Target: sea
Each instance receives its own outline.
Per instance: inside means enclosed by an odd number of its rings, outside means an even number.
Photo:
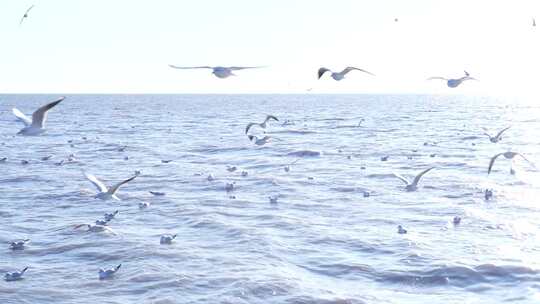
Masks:
[[[61,95],[0,95],[0,160],[0,189],[0,304],[96,303],[333,303],[417,304],[422,303],[540,303],[540,173],[535,164],[540,165],[540,103],[514,98],[451,95],[329,95],[308,93],[295,95],[67,95],[65,100],[49,111],[45,134],[37,136],[16,135],[23,126],[12,113],[14,106],[27,115]],[[93,174],[109,187],[136,174],[137,178],[118,189],[120,201],[95,199],[96,189],[83,173]],[[89,224],[118,209],[118,215],[107,224],[110,230],[94,233],[76,225]],[[280,121],[270,120],[265,129],[254,125],[248,133],[270,141],[259,146],[250,141],[244,129],[249,122],[262,122],[268,114],[276,116]],[[398,174],[408,179],[433,166],[419,181],[417,191],[407,191]],[[20,270],[29,267],[21,281],[4,281],[4,273]],[[489,175],[488,166],[493,155],[509,151],[521,153],[512,160],[498,156]],[[98,270],[122,266],[110,279],[99,280]],[[30,238],[23,250],[10,250],[10,241]],[[508,126],[499,142],[493,144],[485,133],[493,136]],[[161,235],[177,235],[172,244],[160,244]],[[398,234],[398,225],[408,232]]]

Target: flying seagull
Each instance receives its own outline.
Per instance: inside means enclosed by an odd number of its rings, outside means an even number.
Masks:
[[[58,104],[66,98],[62,97],[57,100],[47,104],[41,107],[34,112],[31,119],[25,115],[20,111],[16,108],[12,109],[13,114],[22,122],[24,123],[25,127],[18,132],[18,134],[27,135],[38,135],[45,132],[45,124],[47,117],[47,112]]]
[[[513,158],[516,156],[519,156],[529,163],[530,164],[534,166],[535,165],[526,158],[526,157],[521,154],[516,152],[509,151],[507,152],[499,153],[493,156],[490,161],[488,168],[488,173],[489,175],[491,171],[495,161],[498,157],[502,155],[503,156],[507,159],[511,159],[513,162]],[[512,165],[511,167],[511,173],[513,172]]]
[[[410,192],[413,191],[417,190],[417,186],[422,176],[431,170],[435,168],[436,167],[431,167],[421,172],[416,176],[412,182],[410,182],[405,178],[402,176],[395,173],[394,172],[394,176],[398,178],[403,181],[406,185],[405,189]]]
[[[460,78],[454,79],[449,79],[442,77],[431,77],[426,80],[443,80],[447,82],[447,86],[451,88],[455,88],[457,87],[463,82],[467,80],[478,80],[470,76],[470,74],[466,71],[464,71],[465,75],[465,76]]]
[[[105,185],[93,175],[91,174],[84,173],[85,177],[98,189],[99,193],[95,195],[95,198],[98,198],[103,200],[107,200],[111,198],[116,200],[120,200],[116,195],[116,193],[122,185],[127,183],[131,181],[137,177],[139,175],[135,175],[127,179],[116,184],[109,188]]]
[[[494,136],[493,137],[489,134],[486,132],[483,133],[488,136],[490,141],[490,142],[495,143],[499,142],[502,138],[502,134],[507,130],[511,127],[510,126],[503,129],[498,133]]]
[[[279,121],[278,118],[272,115],[267,115],[265,119],[262,123],[254,123],[252,122],[247,125],[245,130],[245,134],[247,134],[249,130],[252,126],[257,125],[264,129],[266,129],[267,124],[269,120]]]
[[[532,18],[532,26],[535,27],[536,25],[535,18]]]
[[[169,67],[176,69],[213,69],[212,73],[217,77],[222,79],[227,78],[230,76],[237,76],[232,72],[239,70],[248,69],[261,68],[260,66],[248,67],[241,67],[237,66],[227,67],[216,66],[216,67],[207,66],[185,67],[181,67],[173,65],[169,65]]]
[[[29,11],[33,9],[34,5],[31,6],[27,9],[25,13],[22,17],[20,21],[19,27],[20,26],[21,26],[23,22],[27,17],[28,19],[28,13],[31,12]]]
[[[327,72],[331,72],[331,76],[334,80],[339,81],[343,79],[344,79],[345,75],[351,71],[356,70],[375,76],[374,74],[365,70],[354,67],[348,67],[343,70],[344,71],[338,72],[333,72],[329,69],[324,67],[321,67],[318,71],[318,79],[319,79]]]

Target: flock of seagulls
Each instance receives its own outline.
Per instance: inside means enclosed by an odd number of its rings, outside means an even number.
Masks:
[[[14,107],[12,111],[15,116],[25,126],[16,134],[30,136],[34,136],[44,134],[48,112],[62,102],[66,97],[61,97],[35,110],[30,118]],[[84,172],[84,176],[97,188],[97,194],[93,197],[103,200],[121,200],[116,195],[121,186],[125,185],[139,176],[140,172],[136,172],[133,176],[108,187],[94,175]],[[186,70],[197,69],[210,69],[215,77],[223,79],[235,76],[234,71],[263,68],[263,66],[232,66],[228,67],[218,66],[184,66],[168,65],[174,69]],[[250,133],[256,127],[261,128],[264,135],[270,122],[279,122],[278,117],[268,114],[262,122],[251,122],[246,125],[245,132],[248,138],[253,144],[261,146],[270,142],[273,137],[258,135]],[[116,210],[111,213],[105,213],[102,219],[98,219],[92,224],[77,224],[74,229],[85,228],[90,232],[108,232],[116,234],[108,225],[120,212]],[[330,77],[336,81],[344,80],[347,74],[353,71],[359,71],[372,76],[376,75],[361,68],[349,66],[339,72],[335,72],[325,67],[318,68],[317,78],[321,79],[324,74],[330,73]],[[406,191],[417,191],[419,183],[423,176],[436,167],[430,167],[420,172],[412,181],[394,172],[394,176],[404,183]],[[519,156],[534,167],[533,163],[528,160],[522,153],[510,151],[495,154],[489,161],[487,173],[491,173],[495,161],[501,156],[513,162],[515,157]],[[470,80],[476,80],[465,70],[465,76],[458,78],[431,77],[426,80],[444,80],[449,88],[456,88],[464,82]],[[118,272],[122,264],[109,269],[99,269],[97,277],[101,280],[112,278]],[[21,280],[29,267],[24,267],[21,271],[7,272],[5,276],[5,281],[14,281]],[[11,242],[9,247],[13,250],[24,250],[31,239],[23,239]],[[493,136],[485,132],[491,143],[497,143],[502,140],[502,135],[511,127],[506,127]],[[160,244],[170,244],[177,238],[176,234],[160,236]],[[25,12],[20,21],[21,26],[35,5],[31,5]],[[225,184],[225,191],[230,192],[235,189],[235,181]],[[150,202],[140,202],[138,208],[143,209],[150,207]],[[271,204],[278,204],[278,196],[272,196],[268,198]],[[493,196],[492,190],[486,189],[485,195],[486,201]],[[406,234],[407,230],[399,224],[398,229],[398,234]],[[285,172],[289,172],[291,165],[296,164],[297,160],[284,167]],[[452,221],[456,225],[461,222],[461,218],[456,216]],[[160,196],[165,195],[165,193],[150,191],[151,195]],[[216,180],[213,175],[209,174],[206,180],[211,181]],[[227,167],[228,172],[235,172],[237,167]],[[241,171],[242,176],[247,176],[247,171]],[[7,158],[0,158],[0,163],[5,162]],[[48,160],[52,156],[45,156],[43,160]],[[164,164],[173,160],[162,160]],[[534,17],[532,26],[536,26]],[[515,173],[511,165],[511,174]],[[381,161],[388,160],[384,156]],[[124,147],[118,150],[123,151]],[[395,22],[399,21],[396,17]]]

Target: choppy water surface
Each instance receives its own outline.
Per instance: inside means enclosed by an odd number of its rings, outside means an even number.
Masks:
[[[27,114],[54,97],[0,95],[0,156],[9,158],[0,168],[0,273],[30,266],[24,280],[13,282],[0,281],[0,303],[455,303],[540,303],[540,173],[519,158],[514,164],[516,175],[509,175],[510,161],[500,158],[490,176],[486,175],[490,156],[510,149],[524,153],[531,161],[540,161],[540,106],[504,99],[428,96],[334,96],[330,95],[186,96],[153,95],[131,96],[71,96],[49,113],[48,134],[36,137],[14,136],[21,126],[10,112],[14,105]],[[120,190],[121,202],[93,199],[94,187],[81,175],[83,170],[94,174],[110,184],[131,176],[136,169],[143,173]],[[261,120],[268,113],[292,124],[271,123],[266,132],[277,140],[261,148],[250,143],[244,133],[246,123]],[[72,225],[92,222],[117,209],[121,214],[109,224],[119,235],[74,230]],[[401,181],[392,176],[393,172],[410,176],[432,165],[437,168],[424,177],[417,192],[405,192]],[[115,279],[98,281],[97,270],[123,263]],[[501,143],[492,144],[483,133],[483,126],[493,133],[511,124]],[[24,251],[10,251],[8,241],[28,237],[32,241]],[[173,245],[159,245],[159,236],[166,233],[179,234]],[[494,188],[494,199],[485,201],[483,189]],[[234,181],[237,185],[232,193],[225,192],[225,183]],[[74,153],[74,160],[59,166],[54,164]],[[402,225],[410,232],[398,235],[396,225]],[[453,216],[463,217],[460,226],[452,225]],[[139,202],[151,202],[149,209],[139,210]],[[166,192],[165,196],[152,196],[148,191]],[[269,196],[278,196],[278,204],[270,204]],[[227,165],[239,167],[236,172],[227,172]],[[283,168],[300,158],[287,173]],[[49,161],[40,160],[46,155],[54,155]],[[205,179],[212,172],[216,181]]]

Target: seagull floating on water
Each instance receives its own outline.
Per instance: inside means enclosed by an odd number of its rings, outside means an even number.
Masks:
[[[319,79],[327,72],[331,72],[331,76],[334,80],[339,81],[345,78],[345,75],[350,72],[354,70],[356,70],[375,76],[374,74],[365,70],[359,68],[353,67],[348,67],[343,70],[344,71],[338,72],[333,72],[329,69],[324,67],[321,67],[318,71],[318,79]]]
[[[507,159],[511,159],[512,160],[511,165],[511,174],[513,170],[512,165],[513,160],[515,156],[519,156],[533,166],[535,165],[526,158],[526,157],[521,154],[516,152],[509,151],[507,152],[499,153],[493,156],[490,161],[488,168],[488,173],[489,175],[491,171],[495,161],[498,157],[502,155],[503,156]]]
[[[278,121],[280,120],[276,117],[272,115],[267,115],[265,119],[262,123],[256,123],[252,122],[247,125],[245,130],[245,134],[247,134],[250,128],[255,125],[261,127],[262,129],[266,129],[267,125],[267,124],[269,121],[270,120]]]
[[[140,202],[138,206],[139,206],[139,209],[145,209],[149,207],[150,205],[150,203],[148,202]]]
[[[435,168],[436,167],[431,167],[421,172],[416,176],[412,182],[410,182],[405,178],[402,176],[395,173],[394,172],[394,176],[398,178],[403,181],[406,185],[405,189],[410,192],[412,191],[416,191],[417,190],[417,186],[422,176],[431,170]]]
[[[106,186],[99,180],[93,175],[91,174],[84,173],[85,177],[93,184],[94,184],[99,192],[99,193],[95,195],[95,198],[98,198],[104,200],[111,199],[120,200],[116,195],[116,193],[122,185],[131,181],[137,177],[138,175],[137,174],[123,181],[116,184],[109,188]]]
[[[166,194],[165,192],[149,191],[149,193],[155,196],[165,196]]]
[[[87,228],[87,232],[109,232],[115,235],[117,234],[111,229],[111,228],[104,225],[100,225],[96,224],[97,225],[85,224],[79,224],[74,227],[74,229],[78,229],[78,228],[86,226]]]
[[[47,112],[55,106],[65,99],[65,97],[58,98],[59,99],[45,105],[36,110],[32,115],[31,119],[24,114],[16,108],[11,109],[13,113],[22,123],[26,126],[18,132],[18,134],[27,135],[38,135],[45,132],[45,124],[47,117]]]
[[[10,248],[13,250],[23,250],[26,244],[27,243],[31,240],[29,239],[22,239],[24,240],[19,240],[11,242],[10,244]]]
[[[25,12],[20,21],[19,26],[21,26],[23,22],[27,17],[28,19],[28,13],[33,9],[35,5],[33,5],[29,7]]]
[[[173,240],[177,237],[177,234],[173,234],[175,235],[164,235],[160,237],[160,244],[171,244]]]
[[[465,76],[460,78],[454,79],[449,79],[442,77],[431,77],[426,80],[443,80],[447,82],[447,86],[451,88],[455,88],[457,87],[463,82],[467,80],[478,80],[470,76],[470,75],[466,70],[465,72]]]
[[[259,138],[256,136],[252,135],[248,135],[249,140],[253,142],[255,144],[260,146],[264,145],[270,141],[271,139],[271,137],[269,136],[264,136],[263,138]]]
[[[483,133],[488,136],[490,141],[490,142],[495,143],[499,142],[502,138],[502,134],[507,130],[511,127],[510,126],[503,129],[498,133],[494,136],[493,137],[489,134],[486,132]]]
[[[222,79],[227,78],[231,76],[237,76],[232,72],[235,71],[247,69],[262,68],[261,66],[245,67],[236,66],[228,67],[224,67],[218,66],[214,67],[208,66],[184,67],[182,67],[173,65],[169,65],[169,67],[176,69],[212,69],[212,73],[217,77]]]
[[[406,228],[405,230],[401,225],[398,225],[398,233],[401,234],[406,234],[407,232]]]
[[[113,277],[116,272],[121,268],[122,264],[120,264],[115,267],[110,269],[106,269],[101,268],[98,273],[99,274],[99,278],[100,280],[107,279]]]
[[[119,212],[120,211],[116,210],[112,213],[106,213],[104,214],[104,218],[106,221],[110,221],[115,218],[116,214],[117,216]]]
[[[5,275],[5,280],[9,282],[10,281],[14,281],[21,280],[22,278],[22,277],[29,267],[26,267],[20,271],[11,272],[7,272]]]

